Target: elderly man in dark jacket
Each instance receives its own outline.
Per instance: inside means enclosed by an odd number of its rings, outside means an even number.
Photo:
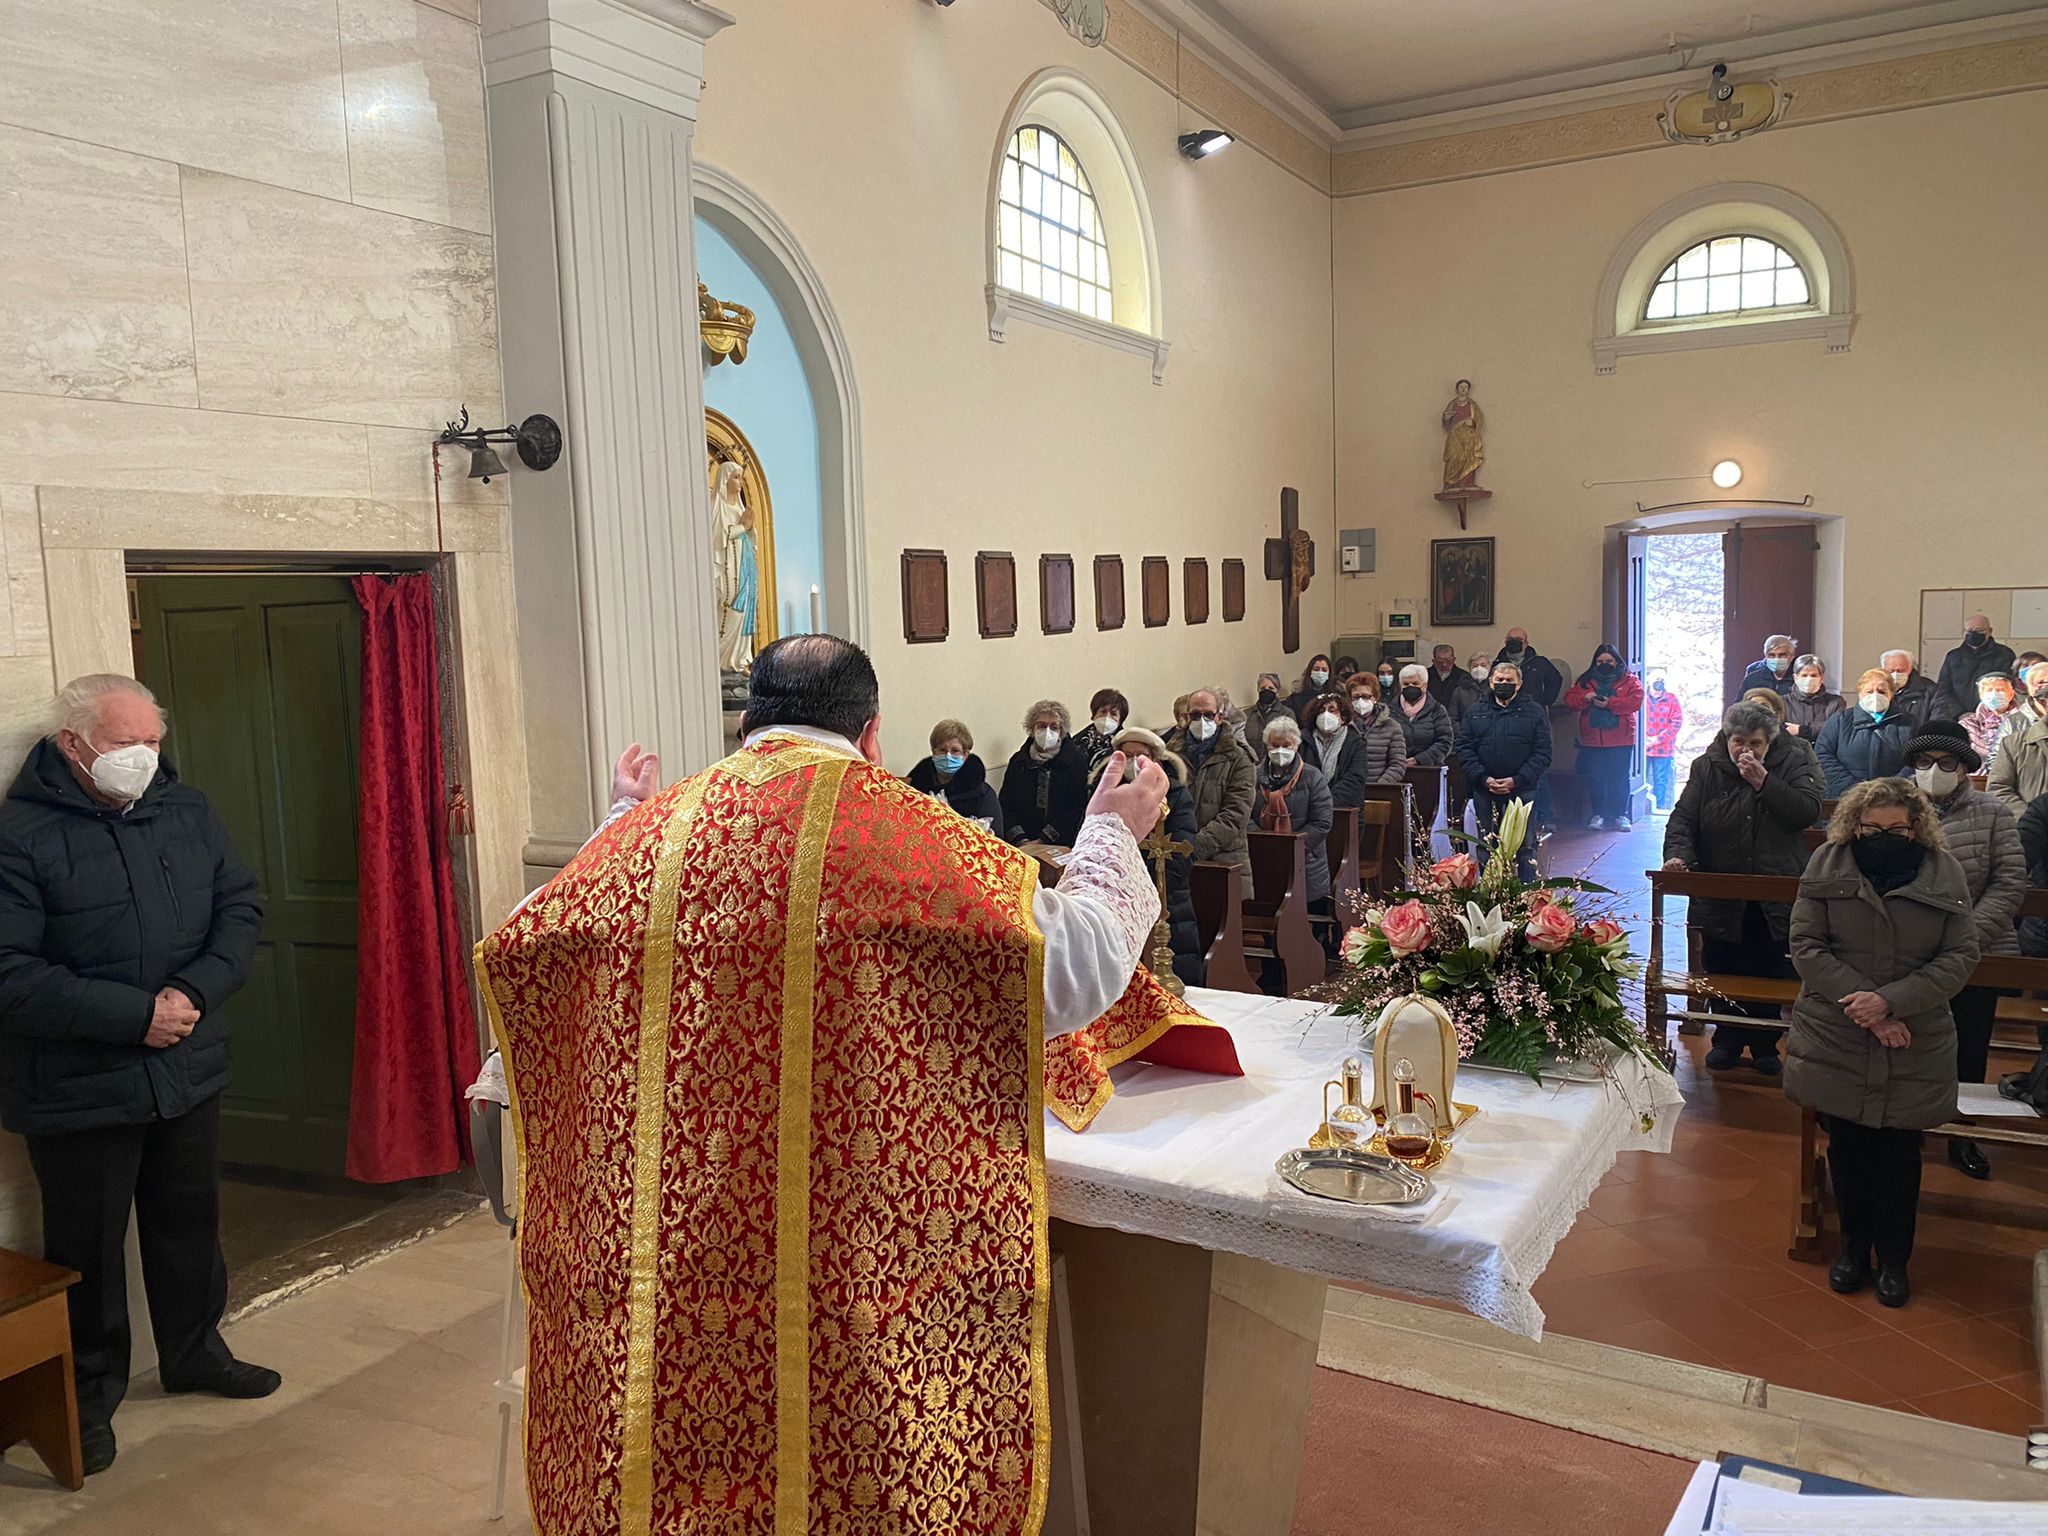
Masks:
[[[1508,805],[1515,799],[1532,800],[1552,760],[1553,744],[1545,707],[1525,692],[1520,668],[1502,661],[1493,668],[1490,696],[1470,711],[1460,729],[1456,748],[1470,787],[1477,831],[1483,838],[1497,833]],[[1534,837],[1525,840],[1518,858],[1518,870],[1524,880],[1535,878]],[[1490,854],[1484,846],[1479,853],[1483,864]]]
[[[2008,646],[1994,639],[1990,618],[1982,613],[1966,617],[1962,643],[1947,653],[1939,672],[1929,719],[1956,720],[1977,706],[1976,679],[1995,671],[2013,672],[2017,654]]]
[[[1817,819],[1826,789],[1816,760],[1763,705],[1742,701],[1727,711],[1722,731],[1692,765],[1687,782],[1666,826],[1665,867],[1714,873],[1798,875],[1807,863],[1802,832]],[[1689,904],[1689,925],[1702,931],[1702,965],[1720,974],[1789,978],[1793,973],[1787,954],[1789,905],[1694,897]],[[1757,1070],[1771,1076],[1783,1070],[1776,1030],[1719,1025],[1705,1062],[1713,1070],[1729,1070],[1750,1050]],[[1776,1010],[1757,1004],[1728,1004],[1755,1017],[1772,1017]]]
[[[0,809],[0,1121],[24,1138],[41,1193],[46,1257],[81,1273],[68,1295],[82,1448],[87,1472],[103,1470],[116,1455],[111,1419],[125,1393],[131,1360],[124,1248],[131,1204],[138,1217],[142,1265],[165,1390],[259,1398],[280,1385],[276,1372],[234,1360],[218,1330],[226,1299],[226,1272],[217,1237],[220,1096],[231,1074],[224,1004],[244,983],[262,922],[256,879],[237,858],[208,800],[159,759],[164,720],[151,694],[134,680],[109,674],[78,678],[60,694],[57,730],[33,748]]]

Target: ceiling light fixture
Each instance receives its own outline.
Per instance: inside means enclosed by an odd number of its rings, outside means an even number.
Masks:
[[[1711,472],[1711,478],[1716,486],[1723,489],[1732,489],[1740,483],[1743,477],[1743,470],[1741,465],[1733,459],[1725,459],[1715,464]]]
[[[508,442],[514,445],[519,459],[529,470],[544,471],[558,461],[562,450],[562,434],[555,420],[543,414],[531,415],[518,425],[498,429],[472,428],[466,404],[458,420],[448,422],[438,442],[466,446],[472,454],[467,478],[485,483],[507,472],[507,467],[491,443]]]
[[[1178,139],[1179,150],[1186,157],[1192,160],[1207,158],[1230,146],[1234,141],[1234,136],[1227,131],[1215,128],[1207,128],[1181,134]]]
[[[1713,83],[1710,89],[1713,99],[1717,102],[1726,102],[1732,99],[1736,88],[1727,81],[1728,70],[1725,63],[1718,63],[1712,67],[1711,75]]]

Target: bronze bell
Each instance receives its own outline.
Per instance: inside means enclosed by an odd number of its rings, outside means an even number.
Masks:
[[[489,444],[480,444],[473,449],[467,478],[487,483],[495,476],[503,476],[506,472],[506,467],[498,454]]]

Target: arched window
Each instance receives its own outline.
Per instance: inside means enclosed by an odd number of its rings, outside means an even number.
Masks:
[[[1758,235],[1728,234],[1697,243],[1686,250],[1661,272],[1647,299],[1642,319],[1650,323],[1691,320],[1711,316],[1735,316],[1811,308],[1811,286],[1798,260],[1786,248]]]
[[[1167,352],[1157,241],[1135,150],[1105,98],[1085,79],[1065,69],[1048,69],[1033,76],[1014,99],[991,146],[993,162],[985,213],[989,334],[1002,343],[1020,322],[1151,359],[1154,383],[1162,381]]]
[[[1852,268],[1844,239],[1819,208],[1786,189],[1755,183],[1709,183],[1679,196],[1643,219],[1612,254],[1596,299],[1592,348],[1596,372],[1612,373],[1622,357],[1780,341],[1820,343],[1830,352],[1848,352],[1855,321]]]
[[[1002,167],[997,206],[998,281],[1010,290],[1108,323],[1114,318],[1109,247],[1091,182],[1072,149],[1047,126],[1020,127],[1011,137]]]

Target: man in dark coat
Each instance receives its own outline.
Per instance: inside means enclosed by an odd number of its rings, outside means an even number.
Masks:
[[[2013,672],[2017,658],[2012,648],[1994,639],[1990,619],[1982,613],[1970,615],[1965,621],[1963,642],[1947,654],[1940,668],[1929,719],[1956,720],[1977,706],[1976,679],[1995,671]]]
[[[1808,862],[1802,834],[1818,817],[1826,789],[1817,761],[1770,711],[1757,704],[1741,701],[1726,713],[1723,729],[1695,762],[1667,824],[1664,848],[1665,868],[1731,874],[1798,875]],[[1790,979],[1793,972],[1786,949],[1791,910],[1788,904],[1695,897],[1689,902],[1688,923],[1702,932],[1702,964],[1713,973]],[[1782,1068],[1777,1030],[1718,1025],[1706,1064],[1717,1071],[1735,1068],[1747,1048],[1758,1071],[1775,1076]],[[1726,1003],[1715,1010],[1769,1017],[1777,1013],[1767,1005]]]
[[[1507,807],[1514,799],[1531,800],[1551,763],[1553,746],[1546,710],[1524,691],[1524,681],[1514,664],[1502,662],[1493,670],[1490,697],[1470,710],[1459,731],[1456,749],[1471,789],[1476,829],[1482,837],[1497,834]],[[1524,841],[1517,859],[1521,879],[1535,878],[1534,837]],[[1482,864],[1490,854],[1481,849]]]
[[[1564,687],[1563,673],[1555,663],[1538,653],[1524,628],[1518,626],[1507,631],[1505,644],[1495,660],[1518,667],[1521,677],[1521,696],[1532,700],[1545,714],[1558,703]],[[1532,826],[1531,843],[1555,830],[1556,820],[1546,763],[1545,773],[1535,782],[1529,796],[1532,801]]]
[[[1794,662],[1798,643],[1795,637],[1784,635],[1770,635],[1765,640],[1762,659],[1751,663],[1743,675],[1737,690],[1737,697],[1757,689],[1769,689],[1783,696],[1791,694],[1794,686]]]
[[[278,1388],[278,1373],[235,1360],[217,1329],[226,1303],[226,1272],[219,1245],[217,1165],[221,1094],[231,1074],[224,1004],[244,983],[262,923],[257,884],[206,799],[160,760],[163,718],[150,692],[130,678],[107,674],[76,679],[59,696],[59,728],[33,748],[0,809],[0,1122],[24,1138],[41,1193],[46,1258],[81,1273],[68,1295],[81,1441],[87,1472],[103,1470],[116,1455],[111,1419],[125,1393],[131,1360],[124,1248],[131,1204],[138,1217],[143,1271],[165,1390],[262,1397]]]

